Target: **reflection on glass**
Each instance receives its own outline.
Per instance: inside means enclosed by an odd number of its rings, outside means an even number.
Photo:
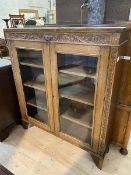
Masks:
[[[40,51],[31,50],[27,49],[17,49],[17,51],[21,75],[25,97],[27,107],[27,111],[29,116],[34,118],[46,124],[48,124],[48,118],[47,101],[46,97],[45,80],[43,63],[42,56],[42,52]]]
[[[57,57],[59,75],[58,79],[59,83],[59,95],[60,99],[59,100],[60,122],[60,126],[61,132],[63,132],[74,137],[83,141],[91,145],[92,125],[93,118],[94,102],[95,90],[96,80],[97,58],[93,57],[77,55],[62,54],[58,54]]]

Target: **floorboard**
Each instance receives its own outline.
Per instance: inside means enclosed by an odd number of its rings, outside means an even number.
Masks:
[[[58,175],[130,175],[131,169],[131,142],[129,143],[129,147],[128,149],[129,153],[126,157],[119,154],[118,148],[112,147],[111,146],[110,151],[107,155],[105,159],[102,171],[101,171],[96,167],[91,158],[89,153],[73,145],[42,130],[36,127],[29,128],[28,130],[24,130],[21,126],[17,126],[12,132],[9,137],[2,143],[0,143],[0,163],[4,166],[10,171],[16,175],[53,175],[51,174]]]

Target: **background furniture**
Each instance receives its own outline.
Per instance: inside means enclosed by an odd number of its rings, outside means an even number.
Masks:
[[[121,147],[120,152],[125,155],[128,153],[127,148],[130,136],[131,128],[131,59],[129,60],[120,60],[122,68],[120,85],[119,84],[120,88],[119,89],[117,102],[116,107],[116,112],[114,116],[115,120],[114,121],[114,127],[112,136],[112,140],[113,144],[118,146]],[[128,36],[129,42],[127,48],[127,53],[125,54],[131,57],[131,23],[129,22],[127,22],[127,23],[129,27],[129,38]]]
[[[129,21],[129,14],[131,6],[131,1],[129,0],[122,1],[120,0],[107,0],[106,7],[105,15],[105,19],[106,23],[108,23],[114,21],[114,20],[118,22],[117,23],[121,21]]]
[[[80,15],[81,17],[81,6],[84,1],[76,0],[69,0],[71,1],[63,0],[56,0],[56,14],[57,24],[80,24],[81,22]],[[129,14],[131,6],[131,1],[129,0],[121,1],[123,0],[108,0],[106,1],[105,14],[105,22],[103,23],[110,23],[115,20],[117,23],[121,21],[129,21]],[[88,12],[84,10],[83,13],[83,23],[87,23]],[[73,8],[73,13],[72,11]],[[98,7],[97,5],[96,7]]]
[[[0,124],[0,141],[2,141],[8,137],[10,131],[16,124],[20,123],[21,117],[18,103],[16,91],[14,82],[12,70],[11,66],[10,61],[3,59],[1,59],[0,62],[0,83],[1,81],[0,88]]]
[[[9,23],[8,23],[10,19],[1,19],[6,23],[6,27],[9,28]]]
[[[34,25],[35,26],[36,25],[36,21],[34,20],[30,20],[32,19],[28,20],[25,22],[25,26],[28,25],[26,26],[31,25],[29,26]]]
[[[12,56],[12,60],[14,73],[21,111],[23,119],[23,126],[26,128],[30,123],[46,130],[86,150],[90,151],[92,157],[97,166],[101,169],[105,155],[109,147],[113,124],[114,119],[112,117],[115,111],[115,105],[117,100],[118,90],[120,79],[121,66],[120,62],[117,62],[119,56],[125,55],[128,42],[128,27],[124,25],[108,26],[82,27],[58,27],[49,27],[32,29],[30,28],[15,30],[15,36],[14,33],[14,29],[5,29],[5,35],[10,48],[10,53]],[[29,37],[23,37],[24,36],[31,36]]]
[[[83,1],[77,0],[69,0],[71,1],[63,0],[56,0],[56,23],[59,24],[81,24],[81,6],[83,3]],[[83,11],[83,23],[87,23],[87,12],[86,15]],[[73,8],[73,13],[72,11]]]
[[[29,15],[33,15],[33,17],[34,19],[35,18],[37,21],[39,18],[39,14],[38,10],[32,9],[19,9],[19,15],[24,15],[26,20],[29,19],[33,19],[31,18],[29,17],[32,17],[32,16]],[[26,17],[27,14],[28,17]]]
[[[9,14],[11,26],[12,28],[16,28],[18,24],[24,25],[25,22],[24,15],[13,15]]]
[[[9,55],[8,48],[7,49],[5,40],[0,38],[0,58],[4,57]]]
[[[48,12],[47,10],[46,19],[46,24],[56,24],[56,10],[49,10]]]

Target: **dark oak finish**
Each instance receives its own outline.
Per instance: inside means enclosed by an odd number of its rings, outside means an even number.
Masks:
[[[115,110],[116,110],[114,117],[114,124],[112,136],[112,142],[113,144],[118,146],[121,147],[120,152],[125,155],[128,153],[127,148],[130,136],[131,128],[131,77],[131,60],[122,60],[121,59],[120,64],[122,68],[120,79],[118,95],[117,102]],[[130,40],[131,34],[131,23],[129,22],[127,22],[127,23],[129,27],[129,41],[127,47],[127,51],[126,55],[131,56],[131,38]]]
[[[72,0],[68,1],[64,0],[56,0],[56,19],[57,24],[81,24],[81,5],[82,5],[84,1],[76,0]],[[86,13],[84,11],[83,16],[83,23],[87,23],[87,17],[88,17]],[[72,14],[72,10],[73,8],[73,12]]]
[[[0,68],[0,82],[2,82],[0,86],[0,109],[1,113],[0,118],[0,141],[2,141],[7,138],[10,132],[10,131],[15,125],[20,123],[21,117],[18,102],[15,86],[11,66],[5,66]]]
[[[109,147],[112,130],[114,111],[115,111],[114,104],[116,104],[119,85],[119,79],[122,68],[120,62],[118,62],[118,57],[123,56],[127,54],[127,45],[129,41],[129,30],[127,24],[116,25],[90,26],[91,27],[83,26],[68,27],[60,26],[53,27],[49,26],[41,28],[9,29],[5,29],[5,34],[10,50],[10,54],[12,58],[13,69],[17,90],[22,115],[24,124],[30,123],[46,130],[90,152],[96,165],[101,169],[105,155]],[[29,79],[27,79],[28,83],[23,79],[23,74],[22,70],[26,67],[27,73],[30,69],[44,69],[44,75],[45,86],[44,84],[42,93],[46,92],[47,98],[48,125],[41,121],[34,115],[39,108],[38,104],[28,100],[27,96],[32,96],[37,87],[38,91],[38,85],[29,83]],[[79,106],[87,105],[94,110],[92,114],[89,109],[87,117],[92,116],[92,120],[87,122],[85,126],[85,120],[81,114],[82,119],[77,116],[76,120],[73,115],[83,109]],[[82,59],[90,60],[96,60],[95,69],[96,73],[92,75],[91,71],[84,71],[80,69],[83,64]],[[33,52],[41,51],[44,63],[39,68],[38,66],[39,60],[37,56],[35,65],[30,50]],[[66,62],[70,56],[75,63],[79,64],[76,72],[76,66],[71,69]],[[67,105],[71,105],[66,112],[61,114],[61,107],[63,102],[61,97]],[[21,59],[27,61],[29,58],[33,63],[29,65],[21,65]],[[21,47],[23,51],[23,55],[19,56],[18,51]],[[40,113],[46,117],[45,104],[43,106],[44,112]],[[62,73],[66,75],[63,80]],[[85,84],[88,87],[85,92]],[[30,54],[26,55],[25,52],[29,52]],[[74,76],[77,77],[74,82]],[[64,69],[60,67],[64,65]],[[67,77],[70,77],[67,82]],[[62,85],[64,88],[60,89]],[[72,88],[69,87],[70,83]],[[78,56],[80,59],[78,62]],[[82,77],[85,80],[81,80]]]
[[[81,6],[84,1],[76,0],[69,0],[71,1],[63,0],[56,0],[56,14],[57,24],[80,24],[81,22]],[[111,23],[115,20],[117,23],[121,21],[128,21],[129,19],[129,14],[131,6],[131,1],[129,0],[123,0],[125,1],[119,0],[106,0],[105,18],[105,23]],[[86,24],[87,22],[88,16],[88,12],[90,9],[85,10],[84,8],[83,13],[83,24]],[[72,11],[73,8],[73,13]]]
[[[119,0],[107,0],[106,5],[105,17],[105,21],[109,23],[109,22],[114,21],[114,20],[118,22],[121,21],[128,21],[129,19],[129,14],[131,6],[131,1],[129,0],[123,0],[125,1]]]

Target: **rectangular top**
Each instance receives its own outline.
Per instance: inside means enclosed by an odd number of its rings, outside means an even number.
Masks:
[[[89,32],[93,30],[94,31],[109,31],[107,32],[112,31],[116,32],[115,31],[119,32],[123,30],[126,30],[128,27],[127,23],[120,23],[118,24],[111,24],[95,25],[90,25],[82,24],[84,25],[78,24],[62,25],[52,25],[36,26],[24,26],[24,28],[16,28],[4,29],[4,31],[16,31],[14,32],[18,31],[39,30],[66,30],[71,31],[69,30],[78,31],[84,31],[88,32],[89,30]]]
[[[78,24],[70,25],[46,25],[42,27],[43,26],[33,26],[35,27],[29,26],[25,26],[25,28],[16,28],[4,29],[6,41],[7,40],[18,40],[31,41],[60,43],[65,43],[74,44],[72,43],[79,44],[90,44],[94,45],[115,46],[119,46],[124,43],[128,42],[129,38],[128,36],[128,32],[129,28],[127,23],[122,23],[124,24],[114,24],[94,25],[90,26],[86,25],[76,25]]]

